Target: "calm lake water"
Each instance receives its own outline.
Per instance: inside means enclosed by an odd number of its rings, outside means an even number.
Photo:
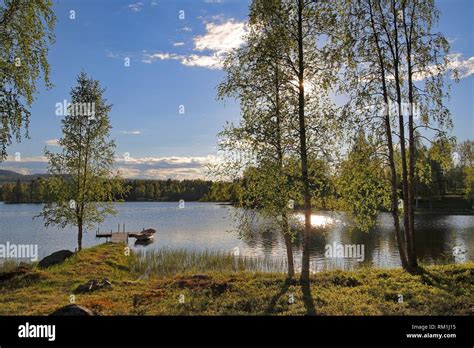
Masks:
[[[117,204],[118,215],[107,218],[107,222],[99,226],[101,232],[116,231],[118,223],[126,223],[126,231],[137,231],[146,228],[153,228],[157,231],[154,242],[147,246],[135,246],[133,237],[129,241],[129,245],[136,250],[151,250],[155,248],[179,248],[191,250],[214,250],[229,251],[238,249],[243,256],[264,258],[277,261],[284,260],[286,256],[284,244],[280,234],[275,232],[268,223],[262,224],[266,227],[250,236],[240,238],[236,223],[233,218],[236,208],[229,206],[210,203],[186,203],[184,209],[180,209],[178,203],[170,202],[128,202]],[[363,264],[383,268],[399,267],[400,263],[394,236],[391,214],[381,213],[378,218],[377,226],[368,233],[351,231],[350,223],[342,213],[321,212],[313,215],[312,223],[315,228],[311,241],[311,266],[313,271],[336,268],[353,269]],[[417,238],[417,248],[420,260],[425,263],[461,262],[474,259],[474,216],[417,214],[416,220]],[[40,258],[60,249],[74,250],[77,244],[76,230],[72,228],[59,229],[55,227],[44,228],[41,218],[31,219],[41,211],[42,205],[22,204],[9,205],[0,203],[0,245],[8,242],[18,244],[37,244]],[[364,245],[364,261],[360,262],[353,258],[325,258],[326,245],[334,243]],[[85,233],[83,243],[84,247],[103,243],[105,239],[96,239],[94,230]],[[294,244],[295,259],[297,267],[301,257],[301,244],[298,238]],[[295,215],[293,223],[297,224],[302,221],[302,215]]]

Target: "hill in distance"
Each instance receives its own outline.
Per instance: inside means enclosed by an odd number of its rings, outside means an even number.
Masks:
[[[46,174],[39,174],[25,175],[9,170],[4,170],[0,169],[0,183],[12,182],[16,182],[18,180],[25,181],[29,181],[37,179],[40,177],[45,177],[48,175]]]

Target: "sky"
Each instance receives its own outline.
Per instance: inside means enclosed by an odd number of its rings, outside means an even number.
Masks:
[[[217,134],[227,122],[239,121],[239,105],[233,100],[216,100],[216,87],[225,77],[220,63],[227,52],[241,45],[250,1],[244,0],[145,0],[133,1],[111,0],[56,0],[53,5],[58,21],[55,29],[56,41],[50,48],[49,61],[51,68],[50,80],[55,86],[47,91],[41,83],[31,110],[30,137],[8,147],[9,158],[0,165],[0,169],[12,170],[25,174],[44,173],[47,164],[43,155],[45,146],[52,150],[58,150],[57,141],[61,136],[61,117],[55,114],[57,104],[69,99],[69,91],[74,86],[77,75],[82,71],[100,82],[105,89],[105,97],[113,106],[110,116],[112,127],[111,136],[116,142],[117,167],[125,178],[169,179],[205,178],[205,166],[217,156]],[[452,81],[451,98],[447,103],[454,121],[454,134],[459,140],[474,139],[474,6],[473,0],[438,0],[437,4],[441,14],[437,29],[450,40],[454,63],[462,72],[459,84]]]

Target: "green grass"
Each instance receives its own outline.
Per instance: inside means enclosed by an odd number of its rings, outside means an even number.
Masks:
[[[444,265],[425,267],[425,273],[418,275],[411,275],[399,269],[381,270],[366,268],[356,271],[325,271],[312,276],[310,285],[304,289],[297,281],[287,282],[283,273],[261,273],[253,271],[261,261],[240,259],[236,261],[231,255],[214,252],[200,253],[168,250],[164,249],[150,254],[125,256],[123,245],[105,244],[82,251],[62,264],[43,271],[34,267],[23,267],[12,277],[7,280],[1,280],[5,273],[0,274],[0,315],[46,315],[58,308],[70,303],[70,296],[75,288],[91,279],[110,278],[113,288],[75,296],[75,302],[91,309],[101,315],[303,315],[314,312],[318,315],[474,315],[472,289],[474,263]],[[403,302],[398,302],[399,294],[403,295]],[[303,296],[303,290],[312,296]]]

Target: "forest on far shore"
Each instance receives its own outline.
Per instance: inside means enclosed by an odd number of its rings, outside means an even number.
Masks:
[[[473,202],[473,176],[471,164],[473,152],[472,141],[466,141],[451,149],[446,144],[436,143],[429,147],[422,147],[419,151],[424,165],[419,167],[416,189],[416,209],[421,210],[437,210],[472,212]],[[199,179],[176,180],[124,179],[125,192],[121,199],[125,201],[175,201],[230,202],[236,205],[255,208],[259,206],[259,196],[248,196],[246,187],[251,187],[254,173],[252,169],[247,169],[241,178],[233,181],[215,181]],[[0,200],[9,203],[39,203],[48,202],[48,193],[46,188],[48,176],[36,175],[25,176],[15,173],[16,175],[4,176],[0,182]],[[313,205],[319,209],[326,210],[344,210],[341,205],[340,194],[344,184],[344,169],[334,171],[327,162],[319,161],[311,164],[311,175],[318,178],[312,191],[318,193],[313,196]],[[295,207],[303,207],[303,202],[301,197],[294,197]],[[454,157],[454,152],[459,156],[455,164]],[[357,151],[355,146],[350,153]],[[386,211],[381,205],[380,210]]]
[[[232,191],[233,184],[229,182],[216,182],[198,179],[190,180],[174,180],[170,179],[166,180],[131,180],[125,179],[125,186],[127,190],[123,198],[124,201],[178,201],[182,199],[186,201],[203,201],[226,202],[234,200]],[[19,179],[14,182],[4,183],[0,188],[0,200],[9,203],[42,203],[48,201],[45,178],[40,177],[26,182]]]

